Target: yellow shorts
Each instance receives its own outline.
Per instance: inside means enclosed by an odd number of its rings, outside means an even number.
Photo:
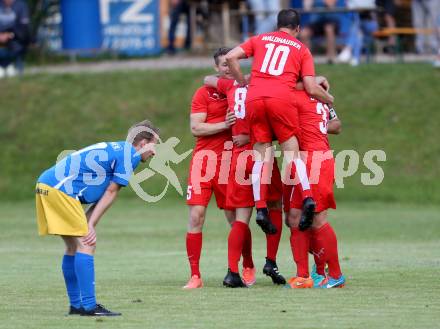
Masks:
[[[37,183],[36,190],[36,207],[39,235],[46,235],[50,234],[55,235],[78,236],[85,236],[88,232],[87,220],[83,209],[81,203],[77,200],[54,188],[42,183]]]

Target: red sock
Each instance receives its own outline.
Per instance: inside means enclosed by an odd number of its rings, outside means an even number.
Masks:
[[[302,200],[308,197],[312,197],[312,193],[310,187],[306,166],[304,162],[301,159],[297,158],[291,162],[291,178],[295,180],[295,184],[294,188],[299,188],[301,192],[302,196]]]
[[[313,255],[316,267],[316,272],[320,275],[326,276],[325,275],[325,266],[326,262],[324,258],[324,248],[320,247],[316,240],[316,236],[315,236],[317,229],[311,229],[310,238],[310,250]]]
[[[323,258],[329,267],[329,275],[333,278],[338,279],[341,275],[341,273],[338,256],[337,240],[336,235],[329,222],[318,229],[314,230],[314,243],[318,250],[322,251]]]
[[[293,257],[297,267],[297,276],[305,278],[309,277],[308,258],[308,254],[310,243],[310,235],[309,231],[301,231],[297,228],[291,228],[291,234],[290,241]]]
[[[261,161],[255,161],[254,163],[252,172],[253,176],[258,178],[252,180],[254,200],[255,200],[255,205],[257,209],[263,208],[267,208],[267,201],[268,187],[271,180],[270,179],[272,173],[272,169],[270,163]]]
[[[253,268],[254,266],[252,255],[252,236],[251,231],[248,225],[246,225],[247,230],[246,231],[246,237],[244,241],[242,253],[243,257],[243,267],[248,268]]]
[[[191,270],[191,276],[197,275],[199,278],[201,277],[199,269],[199,262],[201,253],[202,245],[202,232],[196,233],[190,233],[188,232],[186,236],[186,246],[188,258]]]
[[[277,229],[277,234],[266,234],[267,250],[267,258],[275,262],[281,236],[282,230],[282,213],[281,209],[269,209],[269,216],[272,223]]]
[[[240,260],[243,249],[244,243],[247,237],[247,231],[248,225],[244,223],[236,220],[233,224],[228,237],[228,265],[231,271],[235,273],[239,272],[238,268],[238,264]]]

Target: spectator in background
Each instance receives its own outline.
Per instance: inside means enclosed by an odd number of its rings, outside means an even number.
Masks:
[[[29,41],[30,33],[30,23],[28,7],[22,0],[0,0],[0,78],[7,76],[15,76],[17,71],[15,65],[19,61],[23,59]],[[21,64],[18,70],[22,70]]]
[[[429,54],[436,53],[439,48],[438,32],[436,29],[440,15],[440,0],[412,0],[411,6],[412,8],[412,14],[413,26],[416,28],[425,28],[434,30],[434,33],[430,35],[422,34],[424,33],[417,34],[415,42],[416,51],[420,54],[424,54],[429,53]],[[428,43],[428,48],[426,47]]]
[[[326,52],[328,63],[334,63],[336,55],[336,44],[337,30],[341,27],[345,14],[333,12],[318,14],[319,13],[307,15],[308,20],[301,32],[300,37],[309,49],[312,49],[311,44],[311,37],[316,34],[324,34],[326,39]],[[303,7],[305,10],[309,10],[313,8],[327,8],[330,10],[339,7],[344,7],[344,0],[303,0]]]
[[[168,38],[168,46],[167,51],[170,55],[174,55],[176,53],[175,42],[176,31],[179,20],[181,15],[184,14],[186,15],[186,22],[187,28],[185,41],[184,48],[188,51],[191,47],[191,32],[190,13],[190,9],[187,0],[171,0],[170,3],[171,8],[170,13],[170,24]]]
[[[374,9],[375,7],[375,0],[347,0],[347,7],[355,10],[351,15],[352,23],[347,40],[347,44],[338,57],[338,61],[344,63],[349,63],[353,66],[359,65],[362,53],[363,46],[365,45],[369,46],[372,42],[372,35],[378,28],[378,24],[376,15],[374,11],[365,11],[359,12],[356,10],[369,8]]]
[[[394,0],[376,0],[376,5],[384,10],[385,16],[384,14],[385,23],[387,28],[396,28],[395,13],[396,10]],[[395,53],[396,47],[396,42],[397,40],[395,35],[391,35],[388,39],[388,44],[384,49],[386,53]],[[438,0],[433,0],[436,1],[440,1]]]
[[[250,5],[252,11],[255,12],[255,34],[261,34],[267,32],[273,31],[275,29],[277,21],[277,15],[281,8],[280,4],[280,0],[248,0],[248,4]]]

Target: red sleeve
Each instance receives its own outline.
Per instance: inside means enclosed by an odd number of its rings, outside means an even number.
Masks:
[[[220,78],[217,83],[217,89],[221,94],[226,95],[230,89],[234,86],[234,80],[230,79],[222,78]]]
[[[240,45],[240,46],[244,51],[247,57],[252,57],[254,52],[254,41],[257,36],[256,36],[249,38],[249,39]]]
[[[315,76],[314,62],[313,59],[312,55],[309,49],[307,48],[303,48],[304,50],[301,59],[301,77],[310,76]]]
[[[206,89],[202,87],[197,90],[192,99],[191,108],[191,113],[207,113],[208,110],[207,93]]]

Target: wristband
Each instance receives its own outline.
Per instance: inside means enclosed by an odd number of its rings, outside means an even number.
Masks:
[[[330,121],[334,119],[338,118],[338,117],[334,108],[333,107],[329,109],[329,119]]]

